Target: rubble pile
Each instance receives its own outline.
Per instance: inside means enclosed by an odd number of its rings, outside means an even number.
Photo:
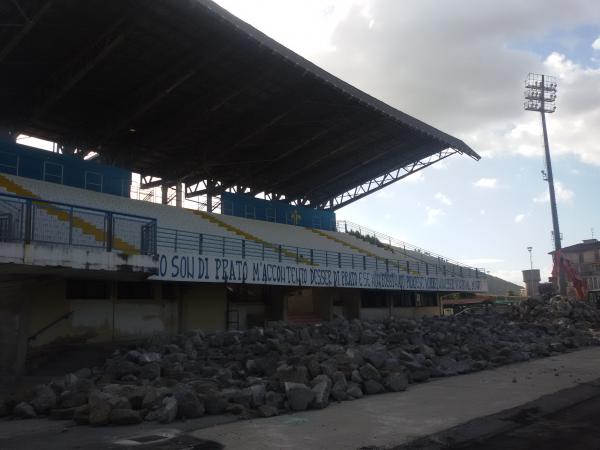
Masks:
[[[368,395],[406,390],[409,384],[424,382],[431,378],[462,374],[550,355],[599,343],[589,328],[600,328],[600,318],[597,312],[580,303],[554,299],[546,304],[530,300],[507,314],[466,315],[372,322],[337,319],[321,325],[294,327],[282,323],[266,328],[206,334],[196,331],[174,336],[156,335],[143,344],[117,350],[103,367],[83,368],[45,385],[40,385],[23,398],[8,398],[0,408],[5,415],[23,418],[46,416],[55,419],[73,419],[76,423],[96,425],[138,423],[144,420],[164,423],[211,414],[234,414],[242,418],[271,416],[293,411],[327,407],[330,402],[353,400]]]
[[[600,329],[600,311],[588,303],[576,300],[568,299],[560,296],[556,296],[547,301],[531,298],[521,302],[518,306],[513,309],[512,314],[513,319],[522,321],[535,322],[552,326],[573,326],[579,329]]]

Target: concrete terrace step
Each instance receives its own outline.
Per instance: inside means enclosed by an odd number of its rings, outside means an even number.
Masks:
[[[279,247],[276,245],[259,238],[239,228],[225,222],[219,219],[212,214],[198,210],[192,210],[193,213],[214,224],[221,227],[230,232],[235,234],[249,241],[253,241],[263,245],[275,251],[279,251]],[[285,249],[282,249],[282,254],[290,258],[297,258],[300,263],[311,265],[311,261],[301,256],[299,256]]]
[[[384,259],[383,257],[363,248],[353,244],[343,239],[338,238],[326,232],[316,229],[311,228],[310,231],[323,237],[327,239],[331,240],[344,246],[356,252],[375,258]],[[399,263],[395,261],[391,261],[391,265],[396,268],[403,272],[407,272],[406,267]],[[411,270],[410,273],[414,275],[418,275],[419,273]],[[390,255],[391,258],[394,255]]]
[[[92,237],[99,242],[104,242],[106,238],[105,232],[94,225],[80,218],[75,216],[71,218],[68,213],[51,205],[40,202],[35,204],[44,210],[47,214],[51,215],[64,222],[71,222],[72,226],[79,229],[83,233]],[[0,174],[0,187],[11,193],[22,197],[35,198],[42,199],[32,192],[24,188],[17,183]],[[137,249],[128,243],[114,236],[113,243],[114,248],[129,254],[136,254],[140,252]]]

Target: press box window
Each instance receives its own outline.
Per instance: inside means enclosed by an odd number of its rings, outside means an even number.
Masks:
[[[254,206],[246,204],[245,206],[244,204],[244,217],[247,218],[255,219],[256,217],[256,209]]]
[[[234,215],[234,207],[233,202],[227,201],[221,203],[222,213],[226,215]]]
[[[103,178],[102,174],[86,171],[85,174],[85,189],[100,192],[102,192],[102,184]]]
[[[48,161],[44,161],[43,172],[43,177],[44,181],[52,182],[54,183],[63,184],[63,167],[61,164],[53,163]]]
[[[0,172],[5,173],[11,174],[18,175],[19,158],[17,155],[5,152],[0,152]]]
[[[321,218],[319,215],[313,215],[312,220],[312,224],[313,228],[317,228],[319,229],[322,227]]]

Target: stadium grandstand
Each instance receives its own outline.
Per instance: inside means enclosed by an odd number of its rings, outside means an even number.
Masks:
[[[450,293],[487,292],[486,272],[336,218],[337,210],[452,155],[463,154],[477,160],[480,156],[463,142],[389,106],[329,74],[207,0],[83,2],[56,0],[32,2],[0,1],[1,23],[14,25],[0,28],[0,83],[10,88],[0,91],[0,324],[1,367],[4,374],[21,370],[27,352],[71,342],[97,343],[135,339],[157,332],[240,329],[276,321],[312,323],[337,317],[377,319],[441,314],[441,296]],[[26,135],[54,142],[52,152],[23,145],[18,137]],[[139,173],[140,185],[132,190],[134,175]]]

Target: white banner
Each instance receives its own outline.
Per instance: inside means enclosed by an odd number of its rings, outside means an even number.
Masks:
[[[309,287],[332,287],[393,290],[487,292],[487,281],[482,278],[468,278],[446,277],[438,275],[409,275],[402,273],[313,266],[245,259],[172,253],[159,254],[158,274],[150,277],[151,280],[218,283],[239,283]]]

